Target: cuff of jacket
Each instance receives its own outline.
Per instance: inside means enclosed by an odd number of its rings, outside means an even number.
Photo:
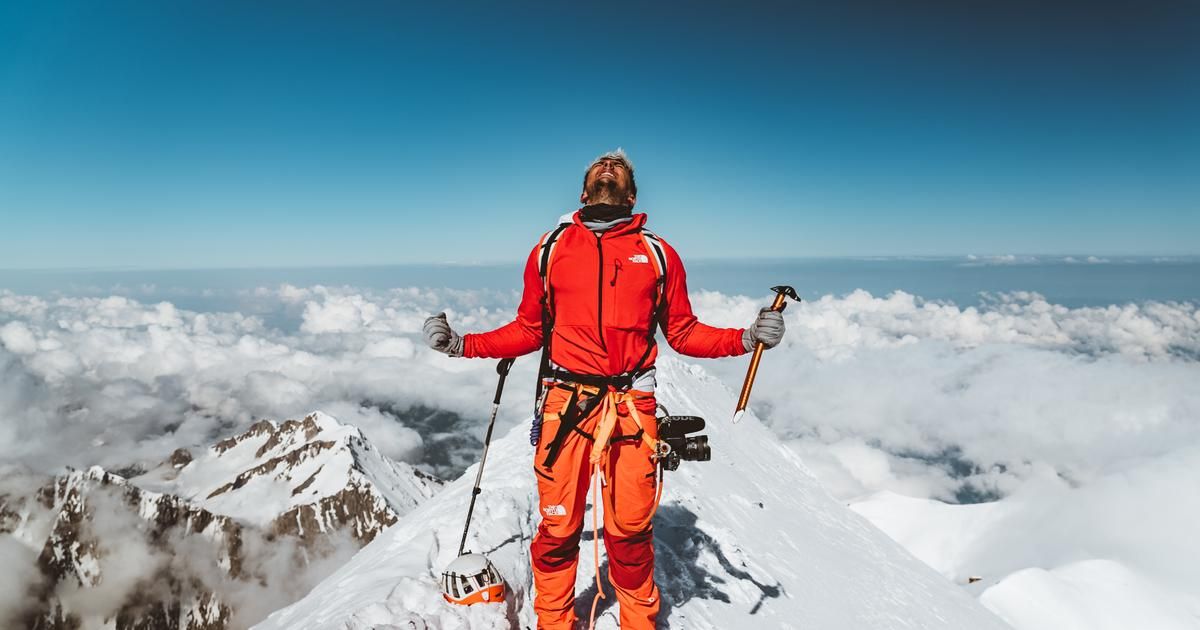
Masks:
[[[744,339],[746,334],[747,328],[740,328],[735,330],[736,334],[733,338],[733,345],[736,346],[736,350],[730,354],[733,356],[739,356],[748,353],[752,350],[745,347]]]
[[[465,358],[482,358],[477,352],[475,341],[477,334],[469,333],[462,335],[462,348],[463,352],[461,356]]]

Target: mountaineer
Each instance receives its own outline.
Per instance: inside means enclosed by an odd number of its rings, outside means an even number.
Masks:
[[[609,579],[616,592],[622,629],[653,630],[660,603],[654,576],[653,515],[659,499],[656,472],[655,332],[660,325],[669,346],[681,354],[705,359],[745,354],[759,342],[774,348],[785,334],[782,313],[763,309],[748,329],[717,328],[699,322],[691,309],[682,260],[671,246],[645,228],[647,214],[632,212],[638,195],[633,166],[621,149],[599,156],[585,172],[579,210],[542,238],[529,256],[524,271],[524,290],[515,320],[491,332],[461,335],[453,331],[443,313],[425,320],[424,333],[430,347],[454,357],[512,358],[543,349],[537,414],[531,438],[536,446],[533,471],[537,478],[541,521],[531,545],[538,630],[569,630],[575,623],[574,601],[576,570],[587,495],[594,475],[602,477],[603,537],[609,560]]]

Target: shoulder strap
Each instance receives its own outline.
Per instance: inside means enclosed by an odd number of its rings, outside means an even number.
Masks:
[[[569,223],[564,223],[559,225],[553,230],[545,234],[539,243],[538,266],[539,275],[543,283],[546,295],[549,291],[549,283],[548,279],[552,253],[560,236],[571,224]]]
[[[545,391],[543,379],[549,376],[551,368],[549,359],[551,338],[553,326],[553,313],[550,306],[553,302],[549,280],[549,271],[552,253],[560,236],[572,223],[562,222],[553,230],[545,234],[539,243],[537,260],[539,275],[544,289],[541,303],[542,309],[542,349],[534,397],[534,415],[530,435],[531,444],[536,447],[540,438],[541,428],[541,408]]]
[[[661,238],[649,230],[643,227],[641,230],[641,235],[650,252],[653,254],[653,264],[659,280],[660,288],[660,293],[664,288],[667,275],[667,259]]]
[[[644,368],[645,363],[656,345],[656,336],[658,321],[666,309],[667,260],[664,247],[661,238],[649,230],[643,227],[641,231],[641,236],[652,256],[652,263],[657,276],[655,299],[651,307],[650,325],[648,331],[645,352],[636,364],[635,372]]]

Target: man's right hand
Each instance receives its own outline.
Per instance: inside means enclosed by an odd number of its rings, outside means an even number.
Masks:
[[[785,326],[783,316],[781,312],[763,308],[754,322],[743,334],[743,345],[747,352],[753,350],[756,344],[760,342],[768,349],[772,348],[779,344],[785,332]]]
[[[423,331],[426,343],[433,349],[453,357],[461,357],[463,353],[463,340],[461,336],[452,330],[447,321],[446,314],[443,312],[424,320]]]

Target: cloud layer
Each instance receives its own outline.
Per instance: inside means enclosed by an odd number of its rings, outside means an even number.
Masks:
[[[788,307],[786,340],[764,358],[752,403],[779,435],[790,442],[837,496],[848,499],[887,489],[918,497],[965,501],[1002,497],[1020,507],[1008,528],[1016,539],[990,541],[970,564],[996,569],[1064,564],[1103,554],[1164,580],[1199,580],[1200,553],[1179,524],[1200,522],[1200,502],[1189,490],[1200,467],[1200,313],[1195,303],[1144,303],[1068,309],[1029,292],[987,296],[982,306],[964,308],[898,292],[884,297],[857,291]],[[283,286],[253,290],[246,312],[196,313],[166,303],[146,304],[124,297],[47,299],[0,292],[0,459],[52,472],[64,465],[115,467],[156,462],[177,447],[204,444],[248,426],[254,418],[298,416],[318,407],[360,427],[386,454],[421,463],[433,434],[396,410],[444,410],[460,416],[480,435],[495,381],[492,361],[451,360],[424,348],[419,331],[424,316],[444,309],[459,332],[488,330],[511,319],[517,296],[511,292]],[[768,299],[697,291],[692,301],[704,322],[744,327]],[[501,425],[512,425],[529,413],[535,359],[518,361],[501,409]],[[706,363],[733,389],[741,383],[744,357]]]
[[[418,334],[426,314],[445,308],[463,330],[492,327],[511,315],[511,305],[501,311],[481,304],[486,298],[494,303],[515,298],[449,291],[399,290],[376,294],[320,287],[284,287],[256,291],[258,300],[273,302],[273,309],[295,315],[290,327],[267,326],[261,318],[237,313],[198,313],[181,310],[169,303],[145,304],[123,297],[45,299],[0,292],[0,461],[22,462],[43,471],[97,464],[109,467],[157,461],[177,447],[204,444],[245,427],[256,418],[296,417],[319,407],[359,426],[388,456],[409,461],[422,460],[422,437],[378,409],[379,404],[404,409],[418,404],[474,417],[486,415],[493,380],[490,362],[455,362],[424,349]],[[514,422],[526,412],[531,394],[524,387],[510,396],[525,399],[525,406],[507,405],[504,421]],[[523,381],[531,383],[533,367],[526,364]]]

